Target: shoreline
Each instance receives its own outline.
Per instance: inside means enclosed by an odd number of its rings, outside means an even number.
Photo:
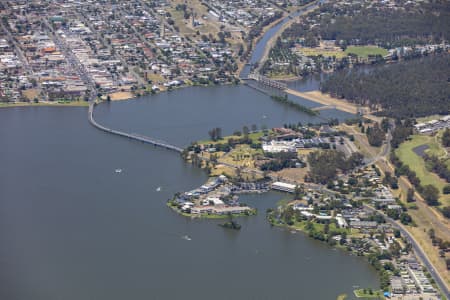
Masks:
[[[87,107],[89,106],[89,102],[85,101],[72,101],[70,102],[65,103],[61,103],[55,102],[57,103],[43,102],[36,103],[32,102],[19,102],[9,103],[11,102],[0,103],[0,109],[3,108],[24,107]]]
[[[343,99],[338,99],[333,97],[328,94],[323,93],[319,90],[314,90],[306,92],[302,92],[288,88],[285,93],[305,99],[324,106],[335,106],[335,109],[349,113],[354,115],[358,114],[358,109],[362,109],[367,112],[363,116],[374,121],[379,122],[382,118],[374,116],[366,111],[370,108],[364,107],[359,107],[356,105]],[[71,101],[66,103],[56,102],[55,103],[49,102],[41,102],[37,103],[31,102],[0,102],[0,108],[25,107],[89,107],[89,102],[81,100],[83,101]],[[108,100],[102,100],[97,103],[110,102],[133,101],[145,96],[156,95],[165,92],[169,92],[169,90],[164,90],[153,94],[151,93],[140,95],[128,95],[122,98]],[[187,88],[196,86],[205,87],[216,86],[214,85],[187,85],[174,88],[170,91],[181,90]],[[278,79],[276,80],[290,81],[294,81],[298,78],[289,79]],[[233,84],[231,82],[226,84],[220,84],[217,86],[228,86]],[[241,80],[237,85],[245,85]]]
[[[370,266],[377,274],[378,279],[381,279],[381,277],[378,273],[375,267],[371,265],[366,255],[359,255],[352,251],[347,249],[346,245],[341,245],[337,242],[335,245],[331,245],[327,242],[316,239],[310,236],[308,232],[303,229],[297,227],[293,225],[283,224],[278,224],[273,220],[269,219],[269,214],[267,214],[266,219],[270,226],[281,228],[295,234],[295,233],[299,233],[303,234],[306,238],[317,241],[331,249],[335,249],[341,251],[347,255],[349,255],[364,258],[365,260]],[[357,298],[361,298],[355,294],[362,288],[354,289],[353,292]],[[378,287],[376,291],[381,291]]]
[[[288,94],[295,96],[300,97],[313,102],[326,106],[335,106],[335,109],[346,112],[351,114],[358,115],[361,110],[364,112],[362,116],[366,118],[376,122],[380,122],[382,118],[372,115],[372,111],[367,107],[362,107],[350,102],[345,99],[340,99],[332,97],[330,94],[323,93],[319,90],[315,90],[306,92],[302,92],[288,88],[284,91]]]

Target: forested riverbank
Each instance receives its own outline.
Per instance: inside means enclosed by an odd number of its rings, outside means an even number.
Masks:
[[[436,114],[443,114],[448,113],[450,100],[450,88],[448,81],[450,74],[450,54],[445,53],[385,66],[376,66],[368,72],[360,72],[353,70],[342,70],[331,75],[321,84],[321,92],[330,93],[333,97],[344,98],[349,101],[361,105],[367,105],[374,109],[379,108],[383,110],[380,115],[399,118],[412,117],[418,117]]]

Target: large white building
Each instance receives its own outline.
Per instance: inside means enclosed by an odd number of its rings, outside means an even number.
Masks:
[[[448,115],[443,117],[438,120],[431,120],[427,122],[423,123],[419,123],[413,126],[418,133],[423,134],[431,134],[438,130],[446,128],[450,128],[450,115]]]
[[[281,182],[273,182],[271,188],[272,186],[272,189],[286,192],[293,193],[294,193],[296,186],[297,185]]]
[[[276,153],[283,152],[295,152],[296,150],[296,143],[292,141],[278,141],[272,140],[272,141],[265,143],[262,144],[262,148],[264,152]]]

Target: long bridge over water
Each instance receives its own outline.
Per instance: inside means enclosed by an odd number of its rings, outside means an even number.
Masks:
[[[255,73],[250,73],[247,78],[247,80],[254,80],[259,83],[268,87],[283,90],[287,89],[287,84],[285,83],[270,79],[262,75]]]
[[[112,129],[102,125],[96,122],[93,115],[95,103],[91,102],[89,106],[88,114],[89,122],[95,127],[105,132],[117,135],[149,144],[159,147],[174,151],[179,153],[183,153],[183,149],[179,147],[163,141],[151,138],[146,136],[133,133],[128,133]]]
[[[276,89],[290,93],[291,90],[288,87],[286,83],[277,81],[256,73],[250,73],[246,79],[244,79],[247,85],[256,89],[257,89],[262,92],[267,93],[267,92],[250,83],[252,81],[256,82],[256,83],[266,87]],[[329,104],[331,105],[323,105],[316,107],[312,108],[313,111],[317,111],[333,109],[337,109],[336,105],[335,105]]]

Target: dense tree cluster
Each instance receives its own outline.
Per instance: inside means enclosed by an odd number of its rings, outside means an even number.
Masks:
[[[429,155],[425,153],[422,158],[423,158],[426,163],[426,166],[428,170],[433,172],[437,174],[440,177],[448,182],[450,182],[450,171],[447,166],[446,161],[439,158],[433,155]]]
[[[390,277],[391,277],[390,273],[386,270],[385,269],[381,263],[380,260],[390,259],[392,258],[391,254],[387,251],[382,251],[384,252],[378,252],[369,254],[368,256],[368,260],[371,265],[379,272],[380,281],[380,285],[381,289],[386,289],[389,287],[390,283]]]
[[[433,228],[430,228],[428,232],[428,234],[432,242],[432,245],[435,246],[439,247],[440,250],[445,250],[449,248],[450,248],[450,242],[436,236]],[[445,255],[444,256],[445,258]]]
[[[298,162],[297,153],[291,152],[282,152],[278,153],[268,154],[269,157],[274,158],[268,162],[261,165],[260,169],[263,171],[279,171],[285,168],[293,168],[295,167],[297,162]]]
[[[443,215],[447,218],[450,219],[450,206],[447,206],[443,208],[442,211]]]
[[[397,8],[388,8],[383,4],[378,4],[372,1],[362,2],[355,2],[345,6],[338,6],[333,2],[321,6],[319,11],[310,13],[308,18],[304,18],[298,23],[294,24],[284,32],[283,38],[296,39],[301,36],[305,46],[313,47],[318,45],[320,39],[329,40],[336,40],[337,44],[342,46],[375,44],[387,48],[391,48],[400,46],[430,43],[436,43],[450,39],[450,7],[446,0],[439,0],[429,2],[399,3]]]
[[[208,132],[209,136],[210,136],[211,140],[216,141],[222,138],[222,129],[218,127],[216,128],[214,128]]]
[[[439,200],[438,202],[439,196],[439,190],[433,185],[425,185],[422,189],[421,193],[428,205],[435,206],[435,205],[439,205]]]
[[[388,171],[386,171],[385,174],[385,176],[383,180],[383,184],[388,185],[393,189],[398,189],[398,179],[394,176]]]
[[[450,130],[448,127],[444,132],[442,138],[442,143],[444,147],[450,147]]]
[[[380,147],[385,139],[385,133],[380,127],[377,122],[376,124],[375,122],[374,126],[370,127],[367,128],[366,133],[368,140],[369,144],[372,146],[376,147]]]
[[[319,151],[311,152],[308,156],[308,162],[310,166],[310,172],[308,172],[307,179],[317,183],[325,184],[332,180],[336,179],[337,173],[339,169],[344,173],[361,165],[363,160],[363,156],[359,153],[353,153],[347,160],[342,152],[330,150],[323,150]]]
[[[450,194],[450,184],[447,184],[447,185],[443,187],[443,194]]]
[[[399,118],[417,117],[435,114],[447,114],[449,110],[450,96],[450,86],[447,81],[450,76],[450,54],[441,54],[403,62],[386,66],[376,66],[369,72],[361,72],[353,70],[337,71],[322,83],[321,90],[338,98],[344,98],[351,102],[363,105],[367,105],[374,109],[381,106],[383,110],[380,115]]]
[[[403,142],[412,134],[413,134],[413,120],[409,119],[401,120],[397,119],[395,128],[392,132],[391,147],[396,148]]]

